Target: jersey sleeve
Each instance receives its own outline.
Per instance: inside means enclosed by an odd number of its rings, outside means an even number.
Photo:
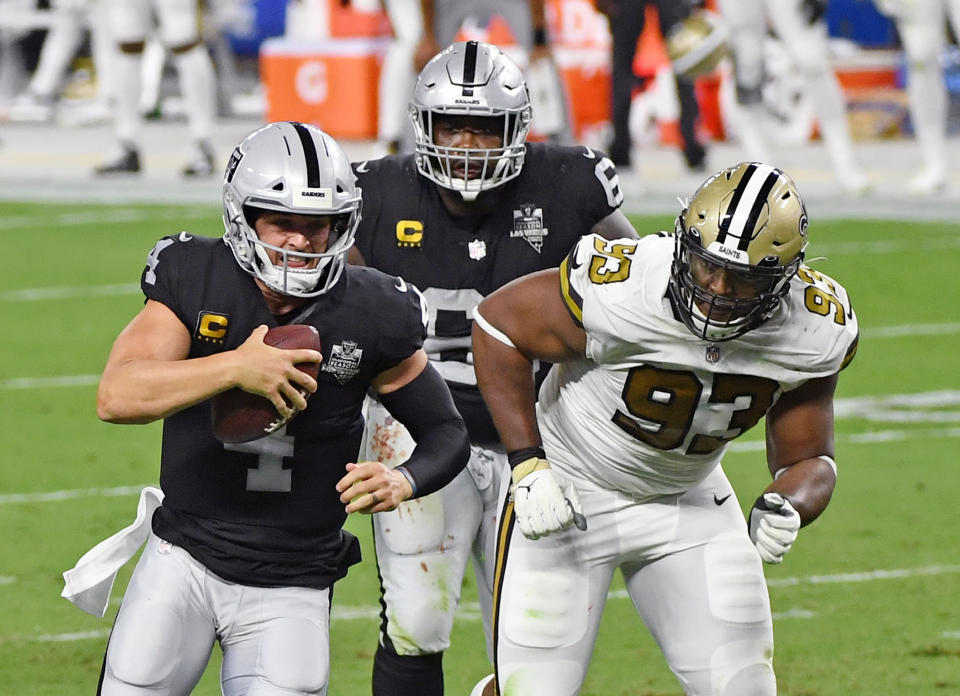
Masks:
[[[601,153],[586,147],[576,147],[570,165],[571,175],[565,184],[565,190],[571,190],[591,227],[597,222],[605,218],[621,206],[624,199],[616,167],[609,158]]]
[[[354,172],[357,177],[362,199],[361,218],[356,232],[355,247],[369,265],[373,255],[374,238],[380,214],[382,196],[379,184],[381,177],[379,176],[380,160],[366,160],[361,162],[356,162],[352,164]]]
[[[791,340],[795,348],[797,367],[804,367],[815,376],[830,374],[843,370],[853,361],[859,346],[859,329],[858,320],[847,290],[838,282],[829,276],[804,265],[799,270],[792,282],[790,301],[797,318],[785,330],[797,333]]]
[[[422,347],[426,336],[427,312],[426,302],[418,288],[399,277],[383,276],[390,283],[384,287],[384,295],[378,309],[380,325],[380,361],[377,372],[382,372],[400,363]]]
[[[627,313],[632,313],[628,306],[632,299],[630,278],[634,258],[643,240],[630,239],[608,240],[596,234],[582,236],[561,264],[560,271],[561,295],[568,311],[573,319],[587,334],[587,356],[595,359],[601,351],[621,342],[617,328]]]
[[[163,237],[154,246],[147,256],[146,264],[141,277],[141,288],[146,299],[160,302],[175,312],[185,325],[190,325],[183,313],[183,306],[179,295],[186,290],[192,275],[185,268],[189,260],[190,251],[189,246],[197,238],[185,233]]]

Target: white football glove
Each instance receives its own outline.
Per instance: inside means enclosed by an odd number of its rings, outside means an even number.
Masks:
[[[512,472],[514,509],[518,526],[526,538],[535,539],[569,528],[573,524],[583,531],[587,528],[579,495],[572,484],[557,478],[546,460],[541,458],[531,458],[519,464]]]
[[[764,561],[771,564],[778,564],[782,562],[784,554],[791,548],[798,535],[801,524],[800,515],[787,499],[778,493],[764,493],[754,504],[749,514],[749,536]]]

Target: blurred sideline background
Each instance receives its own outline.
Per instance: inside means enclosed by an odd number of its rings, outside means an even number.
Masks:
[[[377,140],[377,78],[391,38],[390,23],[378,0],[228,0],[229,14],[207,38],[219,78],[219,114],[214,143],[219,172],[236,142],[261,122],[287,119],[313,122],[339,139],[353,160],[385,154]],[[832,62],[843,89],[856,153],[873,187],[861,196],[843,195],[838,189],[809,104],[775,39],[768,36],[768,75],[763,94],[769,121],[761,126],[771,133],[778,164],[791,173],[809,200],[812,215],[949,218],[960,197],[959,172],[950,172],[947,189],[925,196],[909,195],[904,180],[921,168],[904,92],[906,67],[894,24],[868,0],[833,0],[826,6]],[[110,110],[99,95],[89,41],[80,46],[54,107],[37,118],[23,118],[11,108],[29,78],[47,28],[55,20],[58,3],[0,0],[0,26],[17,27],[21,66],[7,64],[0,82],[0,198],[11,200],[55,199],[219,202],[219,177],[186,181],[178,175],[184,138],[182,101],[170,61],[161,71],[156,100],[143,133],[144,170],[139,175],[97,181],[90,173],[112,141]],[[638,43],[633,72],[648,79],[645,88],[635,90],[631,118],[634,168],[622,173],[628,212],[675,211],[676,197],[689,195],[705,173],[686,169],[678,148],[676,96],[655,10],[648,8],[648,23]],[[545,0],[551,48],[565,86],[575,142],[604,150],[610,138],[610,39],[607,21],[590,0]],[[715,170],[745,158],[737,143],[728,138],[719,94],[732,86],[731,67],[725,60],[716,71],[697,79],[696,90],[701,112],[700,135],[708,145],[707,171]],[[960,156],[960,53],[952,36],[942,60],[949,99],[947,147]],[[468,19],[459,36],[496,42],[524,62],[506,23],[495,17],[484,25]]]

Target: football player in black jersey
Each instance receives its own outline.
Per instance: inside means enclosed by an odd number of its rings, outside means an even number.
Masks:
[[[422,345],[426,317],[420,292],[402,280],[373,269],[345,266],[360,217],[361,195],[346,155],[332,138],[313,126],[286,122],[266,125],[242,140],[228,163],[223,189],[224,239],[196,237],[185,232],[161,239],[149,254],[141,282],[147,303],[115,341],[98,390],[98,416],[112,423],[140,423],[164,419],[160,480],[164,498],[152,517],[152,531],[124,597],[106,651],[99,694],[189,694],[204,670],[215,639],[223,646],[223,694],[326,694],[329,672],[329,621],[332,586],[361,557],[357,539],[341,528],[348,513],[390,511],[406,499],[433,493],[464,468],[470,452],[466,430],[442,378],[429,362]],[[265,438],[228,446],[215,439],[211,427],[211,396],[235,387],[269,398],[283,416],[299,412],[286,426]],[[357,458],[364,426],[362,404],[369,388],[417,437],[418,448],[399,469]],[[324,351],[275,349],[262,342],[268,327],[291,323],[315,325]],[[302,362],[320,363],[316,381],[295,367]]]
[[[411,104],[417,152],[353,164],[364,191],[364,213],[349,260],[402,276],[423,290],[429,310],[425,350],[450,387],[470,435],[472,454],[466,470],[440,492],[373,517],[384,610],[373,675],[374,696],[436,696],[443,693],[442,652],[447,648],[466,565],[472,554],[489,647],[493,567],[499,480],[508,471],[505,454],[476,385],[469,339],[475,306],[487,295],[522,274],[558,266],[580,236],[592,232],[611,238],[637,236],[619,207],[623,199],[614,166],[606,157],[587,148],[525,142],[532,114],[524,76],[514,63],[493,45],[471,41],[453,44],[432,59],[420,73]],[[369,406],[367,444],[374,458],[386,462],[414,446],[410,439],[375,402]]]

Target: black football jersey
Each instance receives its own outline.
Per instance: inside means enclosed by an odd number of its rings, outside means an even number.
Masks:
[[[226,445],[213,438],[210,399],[180,411],[164,419],[160,481],[166,498],[154,518],[154,530],[164,539],[182,546],[215,573],[231,581],[257,585],[326,586],[345,574],[348,566],[360,560],[356,539],[341,530],[346,515],[334,485],[346,472],[345,463],[356,460],[364,425],[360,409],[372,378],[405,359],[422,346],[425,334],[421,297],[403,281],[373,269],[350,266],[331,290],[291,313],[286,321],[313,325],[318,329],[323,353],[316,392],[309,399],[307,408],[278,432],[252,442]],[[222,239],[182,234],[161,239],[150,253],[140,284],[146,297],[169,306],[191,333],[190,359],[237,348],[259,324],[278,326],[252,276],[243,271]]]
[[[610,160],[587,148],[529,142],[521,174],[498,189],[498,206],[492,213],[476,216],[454,217],[446,211],[435,184],[417,173],[414,155],[388,157],[353,164],[363,194],[363,209],[356,244],[367,265],[414,283],[426,296],[429,318],[425,350],[448,383],[474,443],[497,443],[498,436],[477,388],[470,349],[473,310],[484,297],[515,278],[539,270],[558,266],[578,239],[620,206],[622,198],[615,169]]]

